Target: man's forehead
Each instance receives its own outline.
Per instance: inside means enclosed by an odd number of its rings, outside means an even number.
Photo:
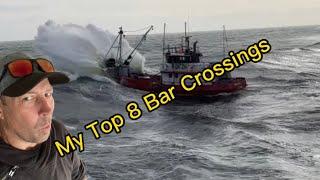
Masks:
[[[7,100],[9,102],[18,102],[24,95],[29,94],[37,94],[42,92],[51,91],[53,90],[53,88],[48,79],[46,78],[42,80],[39,83],[29,91],[26,93],[18,97],[12,97],[4,96]]]
[[[39,83],[26,93],[26,94],[31,93],[36,93],[40,91],[45,91],[52,90],[53,88],[48,79],[49,78],[44,78],[46,79],[41,80]]]

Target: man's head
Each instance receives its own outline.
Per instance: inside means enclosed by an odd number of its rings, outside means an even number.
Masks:
[[[0,71],[2,78],[0,81],[1,99],[0,104],[0,137],[6,141],[9,144],[19,149],[26,149],[31,148],[47,140],[50,134],[52,117],[54,108],[54,100],[52,96],[53,89],[52,84],[66,83],[70,80],[66,75],[56,72],[46,72],[35,59],[33,59],[22,53],[16,53],[7,56],[0,61]],[[13,75],[18,72],[10,72],[7,65],[18,60],[26,60],[31,62],[32,66],[32,73],[24,76],[14,77]],[[21,71],[20,75],[24,73],[24,67],[19,67],[17,71]]]
[[[52,116],[54,108],[54,100],[52,96],[53,89],[49,82],[47,78],[39,83],[33,88],[29,91],[21,96],[17,97],[13,97],[3,96],[0,103],[0,117],[2,132],[5,140],[9,141],[10,144],[18,144],[18,148],[25,145],[30,145],[32,146],[46,141],[50,134]]]

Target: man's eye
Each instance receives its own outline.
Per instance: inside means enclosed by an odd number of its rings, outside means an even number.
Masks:
[[[34,98],[31,96],[26,96],[28,97],[25,97],[24,96],[23,101],[30,101]]]
[[[52,95],[51,91],[50,93],[45,93],[45,97],[51,97]]]

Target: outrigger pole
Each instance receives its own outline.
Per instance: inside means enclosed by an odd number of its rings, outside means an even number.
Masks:
[[[118,62],[119,60],[121,65],[122,63],[122,46],[123,32],[122,27],[119,27],[119,31],[117,36],[113,42],[111,46],[104,57],[105,58],[107,57],[110,52],[113,47],[114,49],[114,45],[119,38],[118,45],[119,43],[118,47],[116,59],[118,59]],[[153,26],[151,26],[148,30],[143,36],[140,41],[137,45],[132,51],[127,58],[122,64],[129,65],[132,60],[132,55],[139,46],[141,45],[142,41],[146,39],[146,35],[153,29]]]
[[[136,46],[131,52],[128,56],[126,60],[125,60],[123,64],[127,65],[131,64],[130,63],[133,59],[132,60],[132,55],[135,51],[142,43],[143,40],[146,40],[146,36],[153,28],[153,26],[150,26],[150,27],[147,31],[143,36],[139,42]]]
[[[115,43],[119,37],[120,34],[118,34],[116,38],[114,40],[111,46],[104,57],[104,60],[110,52]]]

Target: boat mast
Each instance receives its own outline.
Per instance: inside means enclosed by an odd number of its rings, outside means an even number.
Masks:
[[[164,23],[163,37],[163,46],[162,44],[163,48],[162,46],[163,52],[163,66],[165,62],[165,37],[166,27],[166,23]]]
[[[185,21],[185,42],[186,50],[190,51],[189,50],[189,37],[191,36],[187,36],[187,24]]]
[[[120,29],[119,34],[120,35],[119,38],[119,52],[120,50],[119,55],[119,60],[122,64],[122,42],[123,32],[122,27],[118,28]]]
[[[223,25],[223,36],[222,34],[223,38],[223,58],[226,58],[227,57],[227,53],[229,52],[227,52],[229,48],[228,47],[228,43],[227,36],[225,28],[225,25]],[[231,78],[231,74],[230,72],[226,72],[224,76],[224,77],[229,78]]]
[[[225,25],[223,25],[223,57],[224,55],[223,59],[224,58],[227,56],[228,46],[227,36],[225,28]]]

